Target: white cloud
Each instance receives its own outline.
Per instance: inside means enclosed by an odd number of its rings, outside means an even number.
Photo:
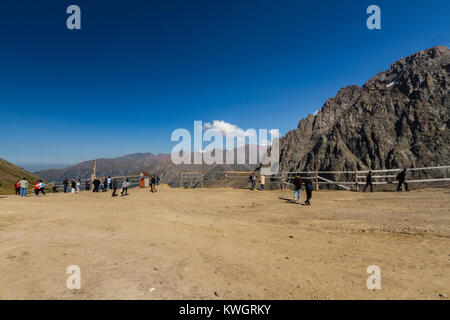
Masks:
[[[245,135],[250,136],[254,136],[255,132],[251,129],[245,130],[242,129],[237,126],[222,120],[214,120],[212,123],[208,122],[204,124],[204,130],[212,129],[220,132],[225,136],[241,136]]]
[[[258,129],[249,129],[245,130],[235,125],[222,120],[215,120],[213,121],[204,123],[203,128],[205,131],[210,129],[219,132],[222,136],[227,137],[236,137],[238,143],[242,145],[246,143],[246,137],[248,139],[247,143],[254,144],[258,144],[262,146],[267,146],[271,144],[266,138],[260,136],[258,140]],[[272,129],[267,132],[272,136],[280,137],[277,129]],[[232,145],[224,145],[225,149],[231,149],[235,148],[234,141]]]

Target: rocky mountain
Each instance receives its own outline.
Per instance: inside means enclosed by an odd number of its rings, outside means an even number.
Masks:
[[[450,164],[450,50],[442,45],[410,55],[392,64],[388,70],[379,73],[362,86],[351,85],[340,90],[334,98],[328,99],[319,112],[300,121],[297,127],[280,140],[280,171],[346,170],[381,169],[446,165]]]
[[[17,181],[24,177],[28,180],[31,187],[31,183],[41,178],[38,177],[38,176],[25,170],[25,169],[18,167],[7,161],[0,158],[0,194],[14,194],[14,185]]]

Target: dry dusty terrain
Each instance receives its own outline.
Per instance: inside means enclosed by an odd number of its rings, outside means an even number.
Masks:
[[[225,189],[172,189],[163,186],[156,194],[136,189],[126,198],[111,198],[110,193],[57,194],[23,199],[13,196],[0,196],[0,299],[308,299],[446,299],[450,292],[450,192],[446,189],[413,191],[408,193],[359,193],[339,191],[320,191],[313,194],[312,207],[291,203],[283,198],[291,198],[291,191],[257,191]],[[66,267],[77,264],[81,268],[82,290],[66,289]],[[366,288],[368,265],[378,265],[381,269],[382,289],[374,291]]]

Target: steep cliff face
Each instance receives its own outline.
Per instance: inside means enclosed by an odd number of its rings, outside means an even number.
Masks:
[[[352,85],[341,89],[334,98],[328,99],[316,116],[311,115],[299,122],[298,128],[289,132],[280,142],[280,167],[282,171],[293,171],[379,169],[446,165],[450,164],[450,97],[449,93],[450,81],[450,51],[447,47],[438,46],[417,53],[396,62],[386,71],[380,73],[371,79],[362,87]]]

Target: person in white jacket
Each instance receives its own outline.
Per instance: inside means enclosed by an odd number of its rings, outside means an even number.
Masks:
[[[125,179],[122,185],[122,189],[121,194],[122,197],[128,195],[128,188],[129,184],[128,179]]]
[[[38,194],[42,192],[42,193],[45,197],[45,187],[46,187],[45,183],[41,180],[39,180],[38,187]]]
[[[26,178],[23,178],[23,179],[19,181],[20,191],[20,195],[21,197],[25,197],[27,196],[28,182]]]

